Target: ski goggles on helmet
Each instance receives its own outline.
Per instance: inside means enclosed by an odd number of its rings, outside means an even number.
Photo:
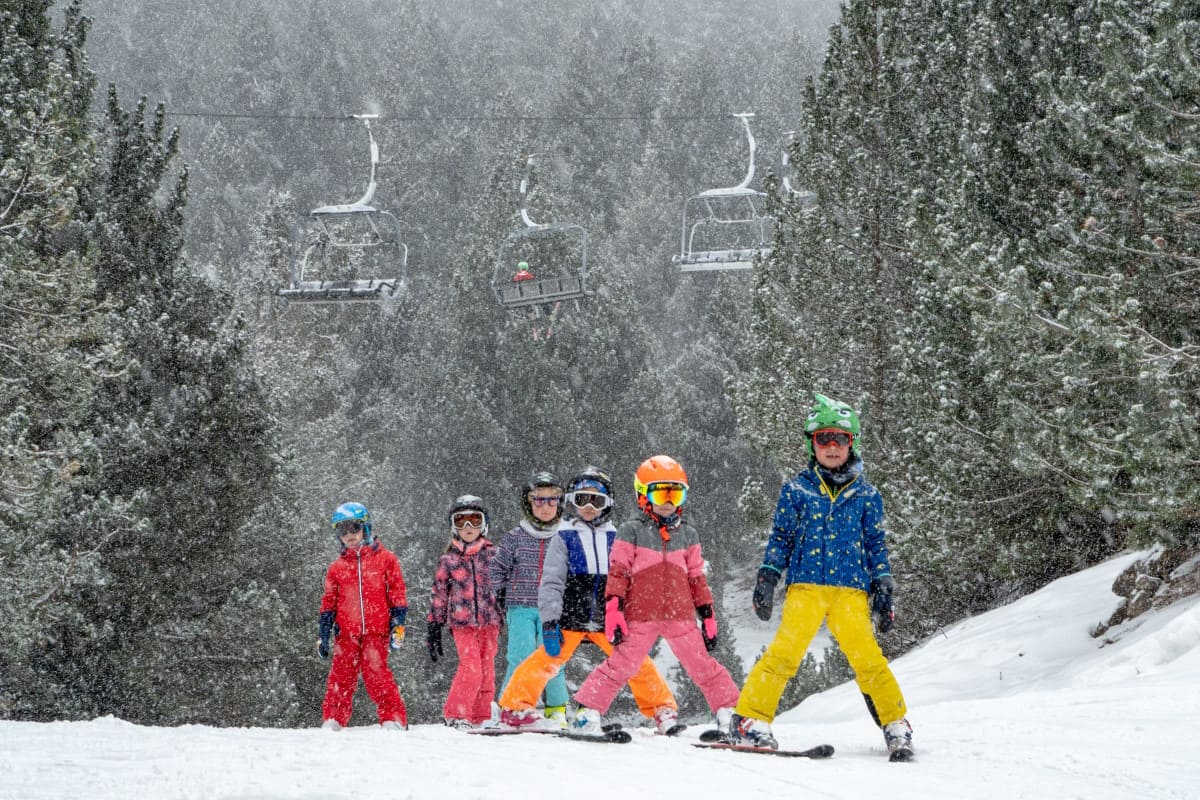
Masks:
[[[852,444],[854,436],[851,433],[839,430],[827,429],[814,432],[813,437],[814,444],[822,447],[831,445],[835,445],[839,447],[848,447]]]
[[[467,527],[482,528],[484,520],[484,516],[481,512],[475,511],[461,511],[452,515],[451,520],[451,524],[455,530],[461,530]]]
[[[341,520],[334,526],[336,534],[340,537],[349,534],[360,532],[365,529],[364,523],[360,520]]]
[[[678,507],[685,503],[687,494],[687,487],[681,484],[669,483],[656,483],[648,486],[646,490],[646,497],[651,505],[663,505],[670,504]]]
[[[602,511],[612,505],[612,498],[606,494],[593,491],[581,491],[572,492],[567,496],[571,504],[578,508],[582,508],[586,506],[590,506],[598,511]]]

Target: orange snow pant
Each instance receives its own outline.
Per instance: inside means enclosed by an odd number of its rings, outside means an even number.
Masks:
[[[562,668],[585,639],[600,647],[607,657],[614,650],[602,632],[589,632],[564,630],[562,649],[558,656],[550,656],[542,646],[534,650],[515,670],[499,700],[499,705],[505,709],[518,711],[534,708],[545,686]],[[677,709],[677,704],[669,688],[651,660],[647,656],[628,684],[640,711],[646,717],[653,718],[656,709],[663,707]]]
[[[874,707],[880,725],[884,726],[906,716],[906,705],[897,682],[874,636],[866,592],[854,588],[808,584],[789,585],[782,609],[782,621],[772,641],[750,672],[742,688],[736,708],[736,714],[769,722],[773,721],[786,684],[796,673],[811,641],[824,621],[853,669],[858,687]]]

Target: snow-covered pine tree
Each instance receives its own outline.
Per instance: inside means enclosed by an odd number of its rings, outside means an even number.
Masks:
[[[1048,232],[1055,245],[1050,275],[1029,302],[1043,317],[1058,360],[1048,365],[1059,392],[1044,410],[1056,423],[1037,451],[1044,460],[1066,463],[1073,478],[1062,484],[1092,521],[1088,531],[1106,535],[1108,549],[1129,540],[1137,544],[1196,545],[1200,538],[1194,523],[1200,496],[1194,453],[1199,443],[1200,361],[1196,251],[1200,242],[1198,118],[1200,107],[1200,32],[1197,3],[1163,0],[1150,3],[1119,2],[1085,7],[1072,17],[1080,49],[1087,48],[1091,68],[1039,75],[1039,91],[1053,103],[1053,114],[1042,127],[1055,166],[1053,219]]]
[[[913,266],[909,228],[916,213],[911,187],[913,109],[908,94],[920,77],[911,61],[905,4],[887,2],[851,2],[832,31],[821,74],[807,82],[803,98],[803,116],[792,152],[792,185],[817,193],[819,203],[810,210],[784,196],[774,200],[781,221],[772,253],[756,278],[751,365],[740,384],[738,406],[743,430],[786,475],[805,465],[808,457],[800,431],[815,389],[854,404],[865,417],[863,444],[875,481],[884,483],[893,468],[894,435],[904,407],[892,390],[898,370],[896,345],[905,335],[904,320],[911,307]]]
[[[270,722],[261,713],[289,693],[277,669],[281,633],[267,616],[245,615],[246,627],[215,644],[203,635],[229,608],[232,597],[258,580],[255,604],[270,608],[273,582],[287,577],[286,555],[273,542],[281,463],[273,420],[246,350],[244,334],[225,294],[192,273],[181,256],[185,175],[164,191],[163,183],[176,149],[175,135],[166,136],[162,106],[147,125],[144,105],[126,113],[110,88],[106,157],[89,198],[98,296],[110,307],[106,328],[119,342],[126,369],[101,381],[90,419],[105,464],[79,488],[79,502],[108,495],[131,501],[141,522],[118,532],[112,545],[102,555],[103,578],[81,598],[88,617],[108,623],[103,635],[75,640],[66,667],[80,682],[80,710],[140,721],[184,721],[187,707],[175,693],[182,678],[214,687],[206,701],[212,717],[232,722]],[[262,704],[239,687],[218,679],[234,663],[260,680]]]
[[[103,493],[84,509],[75,504],[76,483],[101,469],[104,457],[92,439],[87,423],[96,382],[122,370],[114,344],[103,328],[104,307],[95,300],[92,262],[85,246],[85,213],[80,201],[86,195],[96,161],[87,117],[94,83],[84,48],[88,26],[78,3],[68,4],[56,28],[49,0],[8,0],[0,3],[0,92],[5,98],[5,113],[0,116],[0,343],[0,448],[4,466],[0,471],[0,611],[8,622],[0,633],[0,716],[47,720],[81,713],[72,700],[77,686],[56,674],[54,661],[65,639],[103,629],[107,622],[81,609],[78,596],[98,579],[101,560],[116,531],[134,524],[125,502]]]

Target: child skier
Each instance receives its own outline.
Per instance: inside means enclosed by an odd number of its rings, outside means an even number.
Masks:
[[[488,518],[481,499],[472,495],[462,495],[451,504],[448,514],[452,537],[445,553],[440,557],[432,587],[431,605],[427,620],[427,648],[433,663],[442,655],[442,627],[449,625],[460,661],[443,708],[445,724],[462,729],[478,726],[491,718],[491,704],[495,694],[494,660],[497,652],[501,613],[488,573],[495,546],[487,537]]]
[[[901,691],[872,631],[872,608],[883,632],[891,628],[893,583],[885,539],[883,502],[878,492],[863,476],[863,462],[857,450],[861,422],[850,405],[818,394],[804,426],[811,458],[808,467],[782,486],[772,529],[753,595],[753,606],[760,619],[770,619],[776,582],[786,569],[788,586],[779,629],[745,681],[728,731],[734,743],[775,749],[778,745],[769,727],[787,682],[795,674],[817,629],[825,622],[847,658],[875,722],[881,727],[892,760],[906,760],[912,757],[912,731]]]
[[[566,496],[573,515],[562,522],[547,551],[538,597],[539,612],[543,630],[543,648],[534,651],[517,667],[500,698],[501,722],[513,728],[537,724],[536,700],[549,680],[557,675],[584,639],[593,643],[607,655],[613,648],[604,635],[605,623],[604,592],[609,570],[609,554],[617,531],[609,521],[612,509],[612,485],[608,474],[589,466],[569,482]],[[654,720],[660,731],[665,732],[676,725],[676,701],[651,660],[646,657],[628,683],[642,715]]]
[[[384,728],[407,729],[407,712],[387,660],[389,649],[398,650],[404,637],[407,608],[405,585],[398,558],[373,538],[369,512],[363,504],[351,502],[339,505],[332,514],[331,524],[342,551],[326,571],[319,623],[318,655],[322,658],[333,656],[322,710],[323,728],[339,730],[348,724],[352,713],[352,702],[360,671],[369,696],[376,705],[379,721]]]
[[[600,735],[603,717],[620,688],[635,671],[658,638],[663,636],[689,676],[695,681],[721,726],[728,726],[739,690],[726,669],[708,653],[716,646],[718,629],[713,607],[713,598],[704,573],[705,564],[697,531],[681,518],[688,490],[687,474],[674,459],[659,454],[644,461],[635,472],[634,484],[641,517],[621,524],[612,548],[606,590],[606,637],[615,645],[611,655],[592,672],[573,697],[579,704],[571,730],[588,735]]]
[[[518,665],[533,652],[542,647],[542,625],[538,610],[538,591],[547,549],[562,517],[564,489],[559,479],[549,472],[542,471],[535,474],[521,489],[522,522],[503,537],[490,564],[491,581],[498,595],[504,598],[507,632],[507,671],[500,690],[502,695]],[[568,695],[564,676],[560,673],[551,679],[545,686],[545,716],[565,727]]]

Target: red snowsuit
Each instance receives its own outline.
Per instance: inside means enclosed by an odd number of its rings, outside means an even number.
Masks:
[[[391,629],[390,622],[392,609],[407,609],[405,584],[397,556],[377,542],[344,549],[330,566],[325,576],[321,612],[334,612],[336,629],[332,663],[322,710],[324,719],[334,719],[344,727],[348,724],[352,710],[352,701],[360,670],[369,696],[376,705],[380,722],[397,721],[407,727],[407,712],[387,660]]]

